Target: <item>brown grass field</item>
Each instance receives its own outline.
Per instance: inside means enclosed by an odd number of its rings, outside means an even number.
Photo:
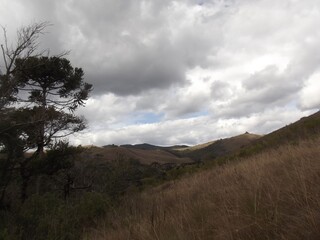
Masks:
[[[228,163],[222,166],[203,171],[143,192],[134,196],[124,198],[120,208],[107,215],[104,221],[99,223],[99,227],[95,229],[89,229],[83,239],[112,240],[128,239],[137,240],[172,240],[241,239],[245,240],[256,239],[270,239],[293,240],[304,239],[313,240],[320,239],[320,137],[313,140],[303,141],[295,145],[285,145],[245,159]]]
[[[174,163],[178,164],[192,162],[191,158],[185,157],[178,157],[171,153],[167,151],[159,149],[153,150],[154,149],[149,150],[141,149],[131,149],[123,147],[111,147],[107,148],[99,147],[92,146],[87,148],[84,154],[83,158],[92,162],[101,162],[99,163],[108,162],[117,159],[121,158],[126,160],[133,159],[138,160],[142,164],[151,165],[154,161],[161,164],[170,163]]]

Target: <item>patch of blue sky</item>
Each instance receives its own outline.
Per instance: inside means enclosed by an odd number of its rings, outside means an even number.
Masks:
[[[206,110],[201,110],[203,111],[194,112],[186,114],[182,117],[183,119],[194,118],[208,116],[209,114],[210,113]]]
[[[162,113],[158,114],[151,112],[141,112],[143,113],[139,113],[133,120],[134,124],[147,124],[160,122],[163,118],[164,114]]]

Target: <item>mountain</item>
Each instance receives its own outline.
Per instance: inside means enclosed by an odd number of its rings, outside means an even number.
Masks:
[[[267,149],[279,147],[284,144],[296,144],[301,140],[313,138],[319,136],[320,132],[320,111],[319,111],[309,116],[304,117],[297,121],[263,136],[254,134],[247,133],[233,137],[214,141],[182,149],[179,150],[180,156],[188,157],[196,161],[213,160],[220,157],[226,157],[230,156],[241,157],[248,156]]]
[[[83,158],[90,160],[94,160],[98,162],[106,162],[116,160],[138,160],[141,164],[150,165],[154,163],[164,164],[171,163],[177,164],[188,163],[193,162],[193,160],[187,157],[182,157],[178,156],[171,152],[161,148],[152,145],[146,144],[141,144],[140,147],[132,146],[129,145],[119,146],[98,147],[93,147],[87,148],[84,153]]]
[[[165,147],[153,145],[146,143],[142,143],[144,144],[137,144],[133,145],[129,144],[124,145],[120,145],[120,147],[132,149],[150,150],[160,150],[158,149],[167,150],[178,150],[188,148],[188,146],[186,145],[177,145]]]
[[[237,151],[253,142],[261,137],[260,135],[247,133],[229,138],[223,139],[218,140],[203,144],[197,145],[193,147],[186,148],[179,151],[181,155],[185,157],[190,157],[196,161],[211,160],[223,156],[231,154]]]
[[[147,143],[131,145],[129,144],[117,146],[118,145],[107,145],[101,148],[92,146],[86,150],[86,159],[95,159],[99,161],[109,161],[121,158],[126,160],[131,159],[137,160],[142,164],[150,165],[154,163],[163,164],[173,163],[177,165],[189,163],[195,163],[199,161],[211,159],[231,154],[257,139],[261,137],[260,135],[246,133],[234,137],[212,141],[194,146],[178,145],[165,147],[153,145]]]
[[[119,146],[115,145],[109,145],[102,147],[88,147],[84,154],[86,159],[94,160],[101,162],[110,161],[120,159],[130,160],[131,159],[139,161],[141,164],[150,165],[154,163],[163,164],[173,164],[177,165],[189,163],[195,163],[200,161],[213,160],[217,158],[234,155],[237,156],[246,156],[263,150],[264,149],[275,147],[285,143],[294,143],[302,139],[312,138],[312,136],[317,136],[320,132],[320,111],[302,119],[296,122],[263,136],[246,132],[247,133],[232,137],[213,141],[193,146],[180,145],[164,147],[145,143],[132,145],[128,144]]]
[[[121,147],[129,149],[134,149],[149,150],[156,150],[161,148],[161,147],[153,145],[147,143],[143,143],[141,144],[137,144],[133,145],[129,144],[121,145],[119,146]]]
[[[172,239],[182,239],[186,240],[201,239],[224,239],[228,240],[239,239],[253,240],[260,239],[285,239],[289,240],[310,239],[320,239],[320,215],[319,211],[320,203],[319,197],[320,193],[320,167],[319,154],[320,134],[314,134],[318,136],[314,139],[299,140],[297,145],[284,144],[268,150],[258,155],[249,157],[223,166],[216,166],[205,171],[200,171],[175,181],[171,181],[154,188],[148,189],[137,195],[128,195],[118,209],[113,209],[100,226],[89,233],[88,239],[157,239],[161,240]],[[286,142],[288,136],[283,131],[277,132],[277,136],[286,137],[280,141]],[[301,126],[309,123],[304,121]],[[294,128],[298,133],[301,129]],[[312,136],[308,134],[304,136]]]

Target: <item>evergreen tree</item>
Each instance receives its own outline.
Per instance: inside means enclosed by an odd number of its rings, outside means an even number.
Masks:
[[[69,61],[63,55],[50,57],[36,53],[37,41],[40,35],[48,24],[42,23],[23,28],[18,33],[18,41],[15,49],[9,49],[5,32],[4,36],[5,44],[1,46],[5,65],[0,75],[0,113],[1,117],[0,130],[0,145],[5,157],[0,157],[1,203],[4,197],[6,188],[14,170],[18,170],[21,180],[21,201],[25,200],[27,196],[27,190],[30,180],[34,176],[44,174],[52,174],[62,168],[71,164],[56,164],[58,159],[54,160],[52,156],[65,160],[60,154],[45,154],[44,148],[53,148],[53,151],[65,152],[66,144],[59,144],[66,136],[85,129],[85,121],[82,117],[78,117],[74,113],[77,108],[84,105],[93,86],[83,81],[83,70],[79,68],[73,68]],[[30,155],[23,154],[30,149],[35,151]],[[8,108],[11,104],[14,108]]]

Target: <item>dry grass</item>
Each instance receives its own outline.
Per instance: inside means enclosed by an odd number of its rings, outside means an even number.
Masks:
[[[123,147],[112,147],[106,148],[93,146],[91,147],[87,147],[86,151],[83,154],[83,159],[92,162],[94,158],[98,162],[108,162],[117,159],[121,158],[126,160],[133,159],[138,160],[142,164],[150,165],[154,162],[157,162],[161,164],[170,163],[176,163],[178,164],[192,162],[191,158],[183,157],[185,158],[175,156],[175,155],[167,151],[159,149],[155,150],[151,149],[152,150],[138,149],[131,149]]]
[[[320,138],[314,141],[305,141],[295,146],[286,146],[237,162],[230,163],[222,167],[218,167],[175,182],[171,182],[133,197],[126,198],[121,209],[114,210],[98,229],[92,230],[84,239],[103,239],[114,240],[118,239],[151,240],[173,240],[238,239],[315,239],[320,239]]]
[[[262,136],[261,135],[245,133],[240,135],[228,138],[222,139],[224,148],[225,148],[230,152],[235,151],[233,150],[238,150],[240,147],[250,143],[251,142],[260,138]],[[200,144],[193,146],[188,147],[179,149],[177,149],[177,151],[184,152],[200,150],[208,147],[211,145],[212,145],[218,141],[219,140],[214,140],[216,141],[211,141],[206,143]]]

